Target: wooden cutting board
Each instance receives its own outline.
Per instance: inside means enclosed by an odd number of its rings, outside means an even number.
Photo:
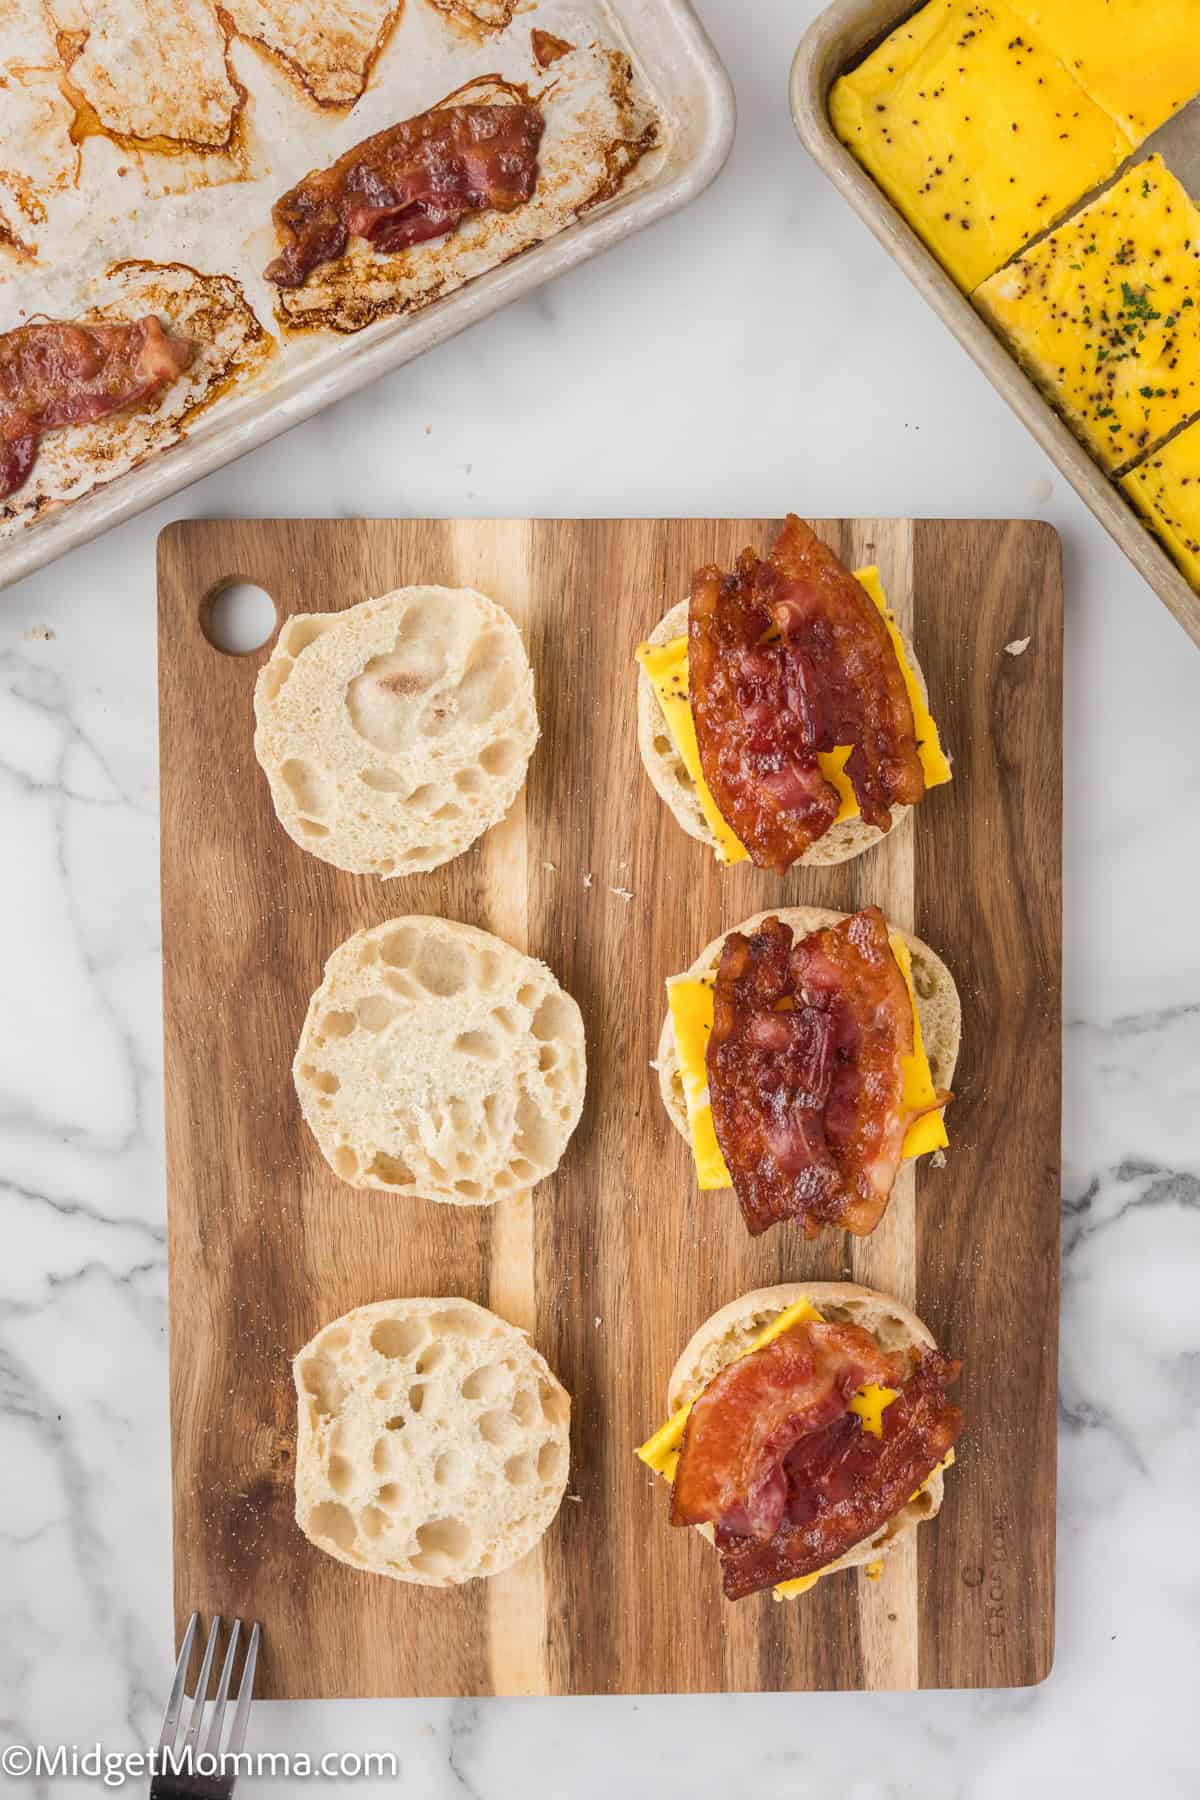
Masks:
[[[1053,1639],[1060,1080],[1061,586],[1058,537],[1040,522],[814,521],[852,567],[875,561],[921,659],[956,775],[875,851],[838,869],[795,871],[783,882],[744,866],[722,873],[706,849],[683,834],[644,778],[636,747],[634,647],[704,564],[770,541],[775,521],[219,521],[172,524],[159,539],[163,924],[177,1628],[195,1606],[262,1620],[266,1634],[260,1692],[277,1697],[1028,1685],[1049,1672]],[[947,1166],[905,1167],[882,1227],[868,1240],[806,1241],[785,1226],[751,1242],[728,1195],[700,1195],[649,1068],[665,1007],[663,983],[719,931],[766,906],[805,901],[851,910],[873,900],[940,951],[957,978],[965,1010]],[[907,1539],[875,1582],[859,1571],[825,1581],[798,1602],[722,1601],[713,1553],[693,1534],[668,1528],[665,1493],[631,1453],[664,1416],[666,1375],[691,1331],[719,1305],[756,1285],[803,1278],[859,1278],[915,1304],[942,1344],[963,1357],[967,1422],[939,1521]],[[251,690],[265,654],[221,655],[202,629],[210,597],[232,578],[261,583],[286,613],[339,608],[409,582],[475,585],[505,604],[524,630],[536,675],[542,737],[512,815],[465,856],[433,874],[388,884],[338,873],[297,849],[276,823],[252,750]],[[528,1196],[477,1212],[354,1192],[336,1181],[303,1126],[289,1075],[295,1041],[328,952],[356,929],[420,910],[474,923],[547,960],[582,1007],[588,1033],[588,1103],[559,1173]],[[407,1294],[467,1295],[527,1328],[575,1398],[570,1495],[540,1549],[509,1573],[453,1591],[427,1590],[352,1571],[309,1546],[292,1521],[295,1429],[289,1358],[319,1326],[354,1305]]]

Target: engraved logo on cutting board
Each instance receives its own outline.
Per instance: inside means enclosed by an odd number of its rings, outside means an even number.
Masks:
[[[980,1589],[983,1610],[983,1626],[986,1637],[997,1645],[1003,1643],[1010,1617],[1010,1609],[1006,1596],[1007,1578],[1009,1567],[1008,1528],[1009,1522],[1007,1509],[997,1504],[992,1511],[986,1563],[967,1565],[962,1572],[962,1583],[970,1589]]]

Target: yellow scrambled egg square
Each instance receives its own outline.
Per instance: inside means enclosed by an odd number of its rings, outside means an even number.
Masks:
[[[1195,0],[1009,0],[1013,10],[1070,69],[1088,95],[1128,134],[1132,143],[1140,143],[1200,91],[1200,8]]]
[[[1153,527],[1193,587],[1200,591],[1200,422],[1187,428],[1123,478],[1122,488]]]
[[[962,287],[969,292],[1119,166],[1133,146],[1122,130],[1086,95],[1072,73],[1036,40],[1003,0],[932,0],[832,89],[829,109],[838,134]]]
[[[979,288],[974,300],[1104,467],[1115,469],[1144,453],[1200,409],[1200,209],[1157,155],[1135,166],[1113,187]]]

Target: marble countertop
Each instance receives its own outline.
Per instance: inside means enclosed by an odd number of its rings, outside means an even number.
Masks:
[[[751,19],[729,0],[705,0],[703,12],[736,83],[742,123],[730,166],[713,191],[685,212],[0,597],[0,930],[7,945],[0,1038],[0,1467],[0,1739],[139,1747],[155,1733],[171,1663],[154,610],[155,535],[169,518],[187,515],[837,513],[1039,516],[1062,532],[1067,580],[1064,1225],[1057,1668],[1041,1688],[1003,1693],[273,1705],[255,1711],[259,1747],[394,1749],[407,1792],[443,1796],[731,1795],[766,1790],[872,1800],[994,1800],[1014,1793],[1185,1796],[1199,1792],[1192,1741],[1200,1634],[1200,1576],[1178,1548],[1194,1539],[1200,1452],[1200,942],[1193,927],[1200,872],[1200,656],[798,146],[786,107],[787,64],[816,1],[758,0]]]

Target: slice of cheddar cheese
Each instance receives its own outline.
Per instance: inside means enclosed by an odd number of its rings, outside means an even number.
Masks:
[[[1200,409],[1200,210],[1159,156],[1141,162],[1089,206],[980,287],[973,298],[982,313],[1015,350],[1036,381],[1104,467],[1112,470],[1146,452]]]
[[[730,864],[747,860],[748,853],[720,813],[702,772],[690,697],[687,636],[681,636],[661,646],[642,644],[635,657],[654,688],[671,740],[695,788],[696,796],[717,845],[718,860]],[[913,712],[915,734],[927,788],[951,780],[950,762],[940,743],[939,734],[905,652],[903,638],[884,593],[877,568],[873,566],[855,573],[857,578],[883,617],[902,673]],[[839,794],[840,806],[834,822],[859,816],[860,810],[854,789],[844,770],[853,746],[847,745],[817,754],[822,773]]]
[[[938,729],[930,711],[915,672],[908,660],[902,635],[894,614],[888,603],[877,567],[873,565],[856,572],[856,577],[880,613],[887,628],[902,675],[913,715],[916,744],[927,788],[945,784],[952,779],[950,761],[941,744]],[[860,811],[855,802],[854,815]]]
[[[714,1008],[712,980],[680,976],[667,981],[668,1003],[687,1115],[688,1125],[699,1188],[703,1191],[726,1189],[733,1184],[717,1140],[709,1096],[706,1060],[707,1042],[713,1026]]]
[[[634,1453],[643,1463],[668,1482],[674,1481],[684,1431],[694,1400],[681,1408]],[[877,1437],[882,1436],[882,1414],[898,1396],[898,1390],[870,1383],[850,1401],[848,1409],[860,1416],[864,1430]],[[822,1319],[822,1313],[803,1295],[799,1300],[779,1314],[734,1360],[762,1348],[798,1323]],[[773,1590],[778,1599],[792,1598],[811,1589],[826,1571],[818,1571],[777,1584]],[[876,1580],[882,1569],[882,1561],[865,1566],[868,1577]],[[949,1468],[954,1456],[952,1449],[940,1468]],[[927,1485],[930,1475],[917,1491]]]
[[[699,1187],[703,1191],[729,1188],[733,1184],[716,1136],[708,1088],[706,1053],[714,1015],[712,979],[682,976],[667,982],[668,1001]],[[905,1132],[903,1158],[911,1159],[945,1147],[949,1141],[925,1049],[911,975],[911,955],[900,933],[892,933],[889,940],[909,992],[913,1018],[913,1052],[903,1059],[903,1105],[916,1115]]]
[[[889,934],[889,941],[908,990],[913,1020],[913,1051],[903,1059],[903,1104],[905,1109],[917,1114],[906,1131],[903,1147],[904,1159],[911,1159],[946,1147],[949,1141],[944,1122],[944,1108],[939,1105],[939,1093],[935,1086],[923,1041],[923,1033],[912,980],[912,959],[907,943],[897,931]]]
[[[1036,38],[1003,0],[931,0],[831,89],[830,112],[836,132],[963,289],[969,292],[1087,192],[1114,173],[1134,143],[1084,91],[1072,72]]]
[[[1195,0],[1009,0],[1012,9],[1073,73],[1087,94],[1118,124],[1136,146],[1200,91],[1200,17]]]
[[[1125,476],[1121,486],[1158,534],[1190,583],[1200,592],[1200,423],[1189,426]]]

